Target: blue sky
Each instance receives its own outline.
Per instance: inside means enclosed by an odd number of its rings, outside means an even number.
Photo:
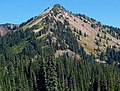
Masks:
[[[104,24],[109,25],[115,26],[120,28],[120,0],[0,0],[0,24],[5,23],[16,23],[18,24],[25,21],[34,16],[36,16],[43,12],[45,9],[49,7],[54,5],[55,4],[60,4],[66,8],[68,10],[73,12],[74,13],[80,13],[84,14],[101,22]]]

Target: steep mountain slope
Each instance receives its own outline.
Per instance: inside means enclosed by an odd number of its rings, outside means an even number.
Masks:
[[[0,24],[0,36],[2,36],[6,34],[8,32],[12,30],[17,30],[15,29],[19,28],[19,24],[12,24],[6,23],[8,24]]]
[[[112,31],[112,33],[108,32],[110,31],[110,27],[108,26],[103,25],[99,22],[98,22],[91,18],[85,16],[85,15],[78,14],[73,14],[64,9],[63,7],[57,4],[58,5],[54,5],[54,6],[47,9],[41,14],[37,17],[34,18],[30,21],[25,24],[22,28],[24,30],[28,28],[30,28],[36,33],[40,33],[42,30],[47,29],[45,33],[45,30],[43,35],[42,33],[39,37],[38,35],[38,39],[44,36],[48,36],[50,32],[52,39],[53,37],[53,41],[59,40],[58,35],[55,34],[55,30],[54,32],[51,30],[54,30],[58,28],[59,30],[57,31],[62,32],[63,32],[63,37],[66,32],[72,32],[72,34],[71,35],[76,39],[79,46],[83,46],[85,49],[87,53],[92,54],[98,56],[95,54],[101,54],[97,51],[100,50],[100,52],[105,51],[107,47],[111,47],[116,46],[118,48],[120,46],[120,42],[119,35],[117,35],[119,31],[120,30],[116,28],[116,31]],[[69,44],[66,43],[66,40],[64,40],[64,41],[68,48],[69,48]],[[111,35],[113,32],[117,37]]]
[[[119,37],[119,29],[103,25],[96,21],[83,15],[78,15],[70,13],[61,6],[57,4],[50,8],[46,9],[43,13],[36,17],[30,19],[26,22],[22,23],[15,31],[11,31],[6,34],[0,38],[0,91],[120,91],[120,60]]]

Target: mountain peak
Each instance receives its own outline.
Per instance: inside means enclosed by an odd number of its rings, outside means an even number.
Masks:
[[[59,4],[55,4],[54,7],[63,7]]]
[[[58,12],[62,10],[62,11],[66,11],[64,7],[59,4],[55,4],[52,8],[53,11]]]
[[[23,28],[23,29],[32,28],[32,30],[36,33],[38,33],[45,30],[48,32],[44,33],[46,34],[42,34],[38,37],[40,38],[44,36],[49,35],[49,33],[50,33],[53,39],[53,41],[59,40],[58,36],[55,31],[53,32],[52,30],[59,30],[59,33],[61,33],[61,31],[68,34],[69,33],[72,35],[70,36],[74,36],[74,37],[81,46],[84,47],[87,53],[96,55],[98,51],[97,52],[98,48],[102,51],[106,48],[110,46],[114,46],[114,45],[118,47],[120,44],[120,40],[117,39],[117,37],[120,37],[116,34],[118,33],[113,32],[118,36],[116,37],[108,32],[106,32],[111,30],[111,28],[103,26],[98,22],[91,18],[84,16],[86,15],[78,14],[79,15],[71,13],[68,11],[62,6],[58,4],[55,4],[55,5],[46,9],[43,13],[26,24]],[[66,45],[69,45],[69,44],[66,43]],[[65,34],[61,35],[64,36],[64,35]],[[51,30],[49,31],[46,30]],[[68,47],[70,46],[66,46]],[[89,42],[90,41],[92,42]]]
[[[55,4],[53,7],[53,8],[64,9],[64,7],[59,4]]]
[[[55,4],[55,5],[51,7],[51,10],[55,11],[59,12],[57,11],[63,10],[64,12],[65,8],[59,4]]]
[[[47,10],[46,8],[42,14],[43,16],[43,14],[47,14],[51,12],[52,11],[55,13],[59,13],[61,11],[65,11],[64,7],[59,4],[56,4],[51,7],[48,7]]]

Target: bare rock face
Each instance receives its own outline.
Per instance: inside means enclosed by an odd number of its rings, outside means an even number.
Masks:
[[[70,57],[75,58],[77,60],[81,59],[80,58],[80,55],[79,55],[72,51],[68,49],[64,50],[57,50],[55,54],[56,59],[57,58],[62,56],[66,54]]]

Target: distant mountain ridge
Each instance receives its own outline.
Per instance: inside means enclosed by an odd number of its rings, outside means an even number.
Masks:
[[[0,24],[0,35],[2,36],[6,34],[8,32],[12,30],[16,30],[19,26],[19,24],[13,24],[7,23],[5,24]]]

